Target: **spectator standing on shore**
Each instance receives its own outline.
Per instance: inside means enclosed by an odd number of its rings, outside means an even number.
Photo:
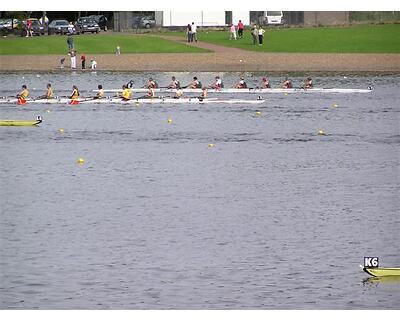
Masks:
[[[236,39],[236,29],[234,25],[232,24],[230,28],[230,40],[234,39],[235,41]]]
[[[117,46],[116,49],[115,55],[116,53],[116,55],[120,55],[121,53],[120,46]]]
[[[191,26],[192,38],[192,43],[194,39],[197,44],[198,39],[197,41],[197,27],[193,21]]]
[[[259,45],[262,45],[263,43],[263,39],[265,31],[265,29],[264,31],[260,25],[260,28],[258,30],[258,37]]]
[[[258,30],[256,25],[254,25],[251,30],[251,32],[253,40],[253,45],[256,45],[257,44],[258,34]]]
[[[31,37],[33,36],[32,29],[32,22],[29,18],[26,22],[27,32],[26,37]]]
[[[75,28],[72,22],[70,22],[68,26],[68,33],[69,35],[73,35],[75,31]]]
[[[72,34],[68,34],[67,38],[68,50],[69,51],[73,50],[74,48],[74,43]]]
[[[82,54],[80,60],[81,58],[81,66],[82,70],[83,70],[87,69],[85,68],[86,58],[84,54]]]
[[[238,38],[241,39],[243,38],[244,25],[243,24],[241,21],[242,20],[239,20],[238,27]]]
[[[76,69],[76,52],[75,50],[71,50],[70,52],[71,62],[71,69]]]
[[[188,24],[186,29],[188,42],[192,42],[192,35],[191,26],[192,25]]]
[[[91,69],[93,70],[97,69],[97,62],[94,58],[92,61],[91,59]]]

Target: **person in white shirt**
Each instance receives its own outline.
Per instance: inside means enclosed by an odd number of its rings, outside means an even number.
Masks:
[[[236,33],[236,29],[234,25],[232,24],[230,28],[230,40],[234,39],[235,41],[237,37]]]
[[[264,31],[260,25],[260,28],[258,30],[258,35],[259,45],[262,45],[263,43],[263,39],[265,31],[265,29]]]
[[[93,70],[97,69],[97,64],[96,60],[91,60],[91,69]]]
[[[75,28],[72,22],[70,22],[68,26],[68,34],[71,35],[75,33]]]
[[[192,38],[192,42],[194,39],[197,44],[197,27],[194,23],[193,21],[191,26]]]
[[[71,50],[70,52],[71,62],[71,69],[76,69],[76,52],[75,50]]]

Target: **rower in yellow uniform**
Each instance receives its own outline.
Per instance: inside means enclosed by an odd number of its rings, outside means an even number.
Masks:
[[[46,94],[43,95],[37,98],[38,99],[53,99],[54,97],[53,93],[52,86],[49,82],[47,85],[47,89]]]
[[[17,104],[21,105],[26,104],[26,99],[28,98],[29,94],[29,92],[26,85],[22,85],[22,91],[18,94],[17,95],[18,101],[17,99]]]
[[[177,99],[179,99],[183,97],[183,90],[181,89],[177,89],[175,93],[175,94],[174,98]]]
[[[70,104],[74,104],[73,105],[80,103],[79,102],[77,99],[79,98],[79,91],[76,85],[73,85],[73,90],[70,97],[69,98],[71,99]]]
[[[204,87],[202,88],[202,92],[200,96],[198,97],[199,101],[202,101],[207,98],[208,94],[207,89],[208,88]]]
[[[153,87],[149,87],[148,89],[149,89],[145,97],[148,98],[153,99],[151,98],[155,98],[155,91]]]
[[[104,92],[102,85],[98,85],[98,91],[95,97],[92,98],[94,99],[103,99],[105,97]]]
[[[123,85],[122,88],[123,89],[121,99],[122,97],[122,101],[129,101],[131,98],[131,92],[129,88],[128,89],[126,85]]]

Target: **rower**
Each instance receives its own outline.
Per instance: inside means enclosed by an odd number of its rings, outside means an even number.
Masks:
[[[79,98],[79,91],[76,85],[73,85],[73,89],[72,93],[70,97],[71,100],[75,100]]]
[[[262,88],[270,88],[270,86],[269,79],[267,77],[263,77],[262,80]]]
[[[198,79],[197,77],[193,77],[193,81],[187,86],[187,88],[192,89],[197,89],[202,88],[202,84],[201,83]]]
[[[183,97],[183,90],[179,88],[179,89],[176,90],[174,98],[177,99],[179,99]]]
[[[25,99],[29,96],[29,92],[26,85],[22,85],[22,90],[18,95],[17,93],[17,98],[21,100],[27,100]]]
[[[105,96],[104,92],[103,87],[102,85],[98,85],[98,91],[96,95],[93,99],[101,99],[105,97]]]
[[[146,98],[151,98],[149,99],[155,98],[155,92],[154,88],[150,87],[147,89],[149,89],[146,95]]]
[[[172,76],[171,80],[172,80],[170,84],[166,87],[169,89],[180,89],[180,83],[176,78],[175,76]]]
[[[199,101],[202,101],[207,98],[208,92],[207,93],[207,89],[208,88],[204,87],[202,88],[202,92],[200,96],[198,97]]]
[[[292,88],[292,84],[290,80],[286,77],[285,80],[282,85],[283,88],[288,89]]]
[[[155,89],[158,88],[158,85],[156,81],[155,81],[150,77],[148,81],[148,82],[143,86],[147,88],[151,88]]]
[[[247,85],[245,81],[244,82],[244,78],[245,77],[241,76],[239,81],[235,86],[235,88],[239,89],[243,89],[247,88]]]
[[[220,77],[216,75],[214,83],[211,85],[211,89],[212,88],[216,90],[221,90],[224,86],[222,81]]]
[[[52,87],[50,83],[47,84],[47,89],[46,94],[39,97],[37,98],[40,99],[52,99],[54,98],[53,93]]]
[[[122,88],[123,89],[121,99],[122,97],[122,101],[128,101],[130,100],[131,92],[129,88],[128,89],[126,85],[123,85]]]
[[[313,88],[313,83],[311,77],[308,77],[305,82],[305,84],[303,88],[305,89],[309,89]]]

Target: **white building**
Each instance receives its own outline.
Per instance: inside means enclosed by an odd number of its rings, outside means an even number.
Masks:
[[[198,27],[205,26],[224,26],[228,25],[233,22],[236,26],[240,19],[243,23],[243,24],[248,25],[250,21],[250,11],[233,11],[229,12],[221,11],[186,11],[188,12],[180,11],[162,11],[162,21],[161,25],[164,27],[183,27],[194,22]]]

